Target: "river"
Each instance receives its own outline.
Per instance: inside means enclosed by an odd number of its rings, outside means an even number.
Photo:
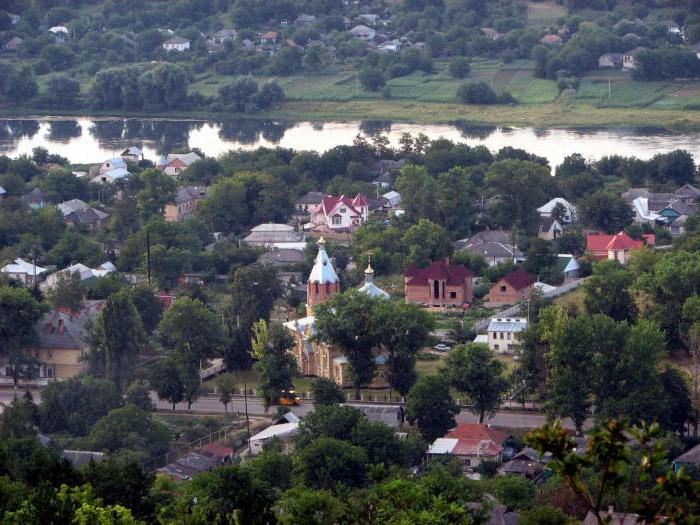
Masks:
[[[255,120],[197,121],[138,119],[43,118],[39,119],[0,119],[0,153],[12,157],[30,153],[33,148],[41,146],[78,164],[97,163],[113,156],[132,144],[141,147],[147,159],[156,160],[159,154],[195,147],[200,149],[208,156],[215,156],[236,148],[254,149],[260,146],[289,148],[323,152],[336,146],[350,144],[359,132],[368,137],[385,134],[393,145],[397,145],[401,134],[407,132],[413,135],[422,133],[433,139],[442,138],[471,145],[483,145],[494,151],[506,146],[520,148],[548,159],[552,167],[558,165],[565,156],[578,152],[591,160],[606,155],[616,154],[647,159],[656,154],[684,148],[700,159],[700,132],[676,134],[660,129],[623,128],[603,129],[553,129],[514,128],[457,124],[429,125],[377,121],[357,122],[286,122]]]

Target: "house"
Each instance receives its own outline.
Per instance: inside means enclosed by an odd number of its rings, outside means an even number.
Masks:
[[[674,35],[683,37],[685,34],[683,27],[679,25],[679,24],[672,20],[666,20],[661,23],[666,27],[666,28],[669,35]]]
[[[304,214],[314,215],[319,210],[324,197],[323,192],[309,192],[295,201],[295,213]]]
[[[364,25],[357,25],[348,31],[348,32],[354,40],[360,40],[369,41],[374,39],[376,35],[376,31],[373,29]]]
[[[35,187],[32,191],[22,196],[22,200],[32,209],[41,209],[46,205],[48,200],[48,196],[41,190]]]
[[[622,231],[617,234],[611,235],[595,233],[586,235],[586,250],[589,255],[595,259],[600,260],[616,260],[623,264],[627,264],[631,252],[641,249],[645,246],[655,246],[655,236],[651,234],[644,235],[644,240],[634,240],[626,232]]]
[[[520,333],[527,329],[528,323],[526,318],[492,318],[487,328],[488,342],[489,349],[493,352],[498,353],[512,353],[516,351],[519,345],[519,341]]]
[[[397,208],[401,203],[401,196],[397,191],[392,190],[392,191],[386,193],[381,196],[387,201],[387,202],[391,208]]]
[[[608,525],[646,525],[646,522],[639,514],[615,512],[613,507],[609,507],[608,512],[604,511],[600,513],[604,523]],[[599,525],[600,521],[594,512],[588,511],[581,525]]]
[[[700,444],[698,444],[677,457],[673,461],[673,467],[675,472],[679,472],[682,468],[687,472],[700,472]]]
[[[48,29],[48,32],[53,35],[56,43],[59,44],[65,43],[67,39],[69,39],[70,35],[70,31],[65,26],[59,25],[58,26],[54,26]]]
[[[125,161],[130,161],[137,162],[144,159],[144,155],[143,151],[139,148],[135,146],[131,146],[126,149],[120,153],[120,157]]]
[[[221,44],[212,40],[206,40],[205,45],[206,49],[209,54],[221,53],[225,51],[225,47]]]
[[[541,44],[549,46],[557,46],[562,44],[563,40],[559,35],[553,34],[549,34],[542,37],[540,41]]]
[[[370,26],[374,27],[376,26],[379,19],[379,15],[373,14],[361,14],[357,16],[361,20],[365,23],[366,23]]]
[[[261,34],[260,37],[260,43],[263,45],[272,45],[276,43],[278,37],[278,33],[274,31],[269,31]]]
[[[169,175],[174,176],[185,170],[188,167],[195,162],[202,159],[196,152],[189,152],[187,153],[177,153],[160,156],[156,165],[156,169],[160,169]]]
[[[503,35],[495,29],[490,27],[484,27],[480,29],[482,30],[481,31],[485,36],[491,40],[495,41],[501,38]]]
[[[73,199],[56,205],[63,215],[64,222],[69,226],[74,227],[84,227],[92,231],[102,229],[110,215],[90,206],[80,199]]]
[[[563,209],[563,215],[557,219],[561,222],[568,223],[572,223],[576,221],[577,213],[576,207],[563,198],[558,197],[552,199],[537,209],[537,210],[541,217],[551,217],[557,205],[562,205],[558,207]]]
[[[125,159],[120,156],[105,160],[99,167],[99,173],[101,174],[109,172],[116,169],[126,169],[127,165]]]
[[[289,451],[291,438],[298,433],[299,423],[293,422],[291,423],[283,423],[270,426],[261,432],[250,437],[250,451],[253,456],[260,454],[266,445],[273,439],[279,440],[283,442],[285,451]]]
[[[5,43],[4,48],[5,50],[10,51],[17,51],[24,41],[22,38],[15,36]]]
[[[237,37],[237,31],[234,29],[223,29],[218,31],[214,34],[213,39],[216,43],[222,44],[227,41],[234,41]]]
[[[37,282],[40,275],[48,271],[48,269],[37,266],[35,263],[31,263],[20,258],[17,258],[12,262],[0,268],[0,272],[7,274],[12,279],[20,282],[27,286],[34,286]]]
[[[601,69],[605,69],[609,68],[616,69],[621,69],[623,65],[623,53],[605,53],[599,57],[598,62],[598,67]]]
[[[106,184],[111,184],[122,179],[131,175],[127,169],[123,168],[116,168],[109,171],[102,172],[96,176],[91,179],[91,183]]]
[[[373,180],[372,184],[383,190],[387,189],[393,185],[395,178],[393,174],[389,172],[385,172],[380,175]]]
[[[552,217],[542,217],[538,229],[538,237],[542,239],[551,241],[554,240],[562,234],[564,230],[562,225],[557,220]]]
[[[623,54],[623,66],[622,64],[623,69],[636,69],[637,65],[637,56],[642,52],[647,49],[643,47],[638,47],[634,49]]]
[[[578,262],[573,254],[558,254],[557,257],[558,257],[557,266],[560,270],[564,276],[565,280],[575,279],[579,277],[580,266]]]
[[[634,221],[639,224],[646,224],[667,226],[673,235],[683,234],[683,223],[687,218],[698,214],[698,200],[700,196],[700,190],[689,183],[671,193],[653,193],[645,188],[631,188],[626,192],[622,194],[622,199],[630,205],[635,213]]]
[[[696,57],[700,59],[700,41],[698,42],[697,42],[691,46],[690,47],[692,51],[696,54]]]
[[[551,454],[547,453],[542,459],[535,450],[529,447],[526,447],[514,455],[511,460],[503,464],[498,470],[499,475],[503,475],[520,476],[530,480],[538,479],[543,473],[547,464],[551,459]]]
[[[80,450],[62,450],[60,453],[60,457],[70,462],[74,468],[78,469],[92,462],[101,462],[107,460],[107,454],[103,452]]]
[[[1,186],[0,187],[0,200],[4,200],[5,199],[7,195],[7,191]]]
[[[511,305],[529,299],[535,279],[521,268],[518,268],[498,280],[489,290],[487,306]]]
[[[390,53],[400,53],[406,46],[398,39],[394,39],[385,42],[376,47],[377,52]]]
[[[103,277],[109,274],[116,272],[116,266],[112,263],[108,261],[93,269],[79,263],[75,264],[51,274],[46,279],[41,285],[42,291],[47,292],[54,288],[62,278],[66,278],[76,274],[79,276],[81,282],[84,282]]]
[[[512,239],[510,233],[502,230],[486,230],[475,234],[470,237],[456,241],[453,245],[456,252],[462,251],[473,254],[481,255],[491,267],[506,262],[514,262],[523,258],[523,254]]]
[[[294,230],[294,227],[284,224],[265,223],[257,226],[251,229],[251,233],[242,240],[246,245],[273,248],[284,248],[302,250],[306,247],[306,242],[305,233]]]
[[[88,321],[94,321],[105,305],[105,301],[83,301],[81,308],[78,312],[69,312],[62,309],[54,309],[44,315],[36,324],[37,340],[35,344],[27,349],[27,353],[37,360],[39,364],[38,378],[45,381],[52,379],[66,379],[74,376],[82,372],[86,365],[84,357],[88,347],[84,337],[84,329]],[[0,377],[9,375],[4,365],[0,367]]]
[[[178,189],[174,201],[165,205],[163,214],[166,222],[174,222],[179,221],[191,215],[194,211],[199,203],[206,195],[207,188],[203,186],[183,186]]]
[[[302,14],[296,18],[294,23],[298,26],[303,26],[312,25],[317,22],[316,21],[316,16],[312,15]]]
[[[404,275],[404,293],[406,302],[427,306],[442,307],[462,307],[473,302],[472,272],[462,265],[450,265],[449,260],[433,262],[428,268],[419,269],[413,265],[406,268]]]
[[[157,473],[166,475],[175,480],[180,481],[188,480],[201,473],[210,471],[218,467],[231,463],[233,456],[234,450],[214,442],[197,450],[189,453],[173,462],[157,469]]]
[[[334,196],[327,196],[323,197],[320,206],[315,213],[311,215],[311,221],[314,225],[321,226],[325,226],[332,231],[348,231],[357,228],[369,218],[369,202],[363,193],[359,193],[353,198],[342,195],[338,197]]]
[[[258,263],[278,268],[283,268],[296,267],[304,263],[304,256],[303,251],[297,249],[283,248],[272,248],[261,255],[258,259]]]
[[[456,457],[461,463],[464,474],[471,471],[485,460],[496,461],[501,461],[503,449],[503,445],[507,439],[508,435],[487,425],[478,423],[464,423],[449,431],[445,437],[436,439],[427,451],[428,458],[449,454]]]
[[[302,375],[329,378],[344,387],[352,387],[352,380],[348,372],[348,360],[341,350],[315,338],[313,307],[331,298],[340,291],[339,279],[325,249],[325,241],[322,237],[318,242],[319,250],[307,282],[307,316],[302,318],[284,323],[285,328],[290,332],[295,341],[294,347],[290,350]],[[386,356],[381,353],[375,356],[375,375],[369,387],[374,388],[388,388]],[[369,267],[362,291],[382,296],[387,293],[373,285],[373,273]]]
[[[162,44],[162,48],[169,52],[175,51],[182,52],[190,49],[190,42],[189,40],[176,35],[166,40]]]

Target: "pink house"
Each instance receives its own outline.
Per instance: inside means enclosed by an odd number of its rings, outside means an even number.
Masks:
[[[420,269],[410,265],[404,272],[404,282],[405,300],[410,303],[441,307],[450,306],[460,307],[469,304],[473,301],[472,274],[464,265],[450,265],[449,260],[433,262],[428,268]]]
[[[626,232],[622,231],[615,235],[597,234],[590,234],[586,236],[586,250],[594,259],[601,260],[618,260],[622,265],[627,263],[631,252],[641,249],[645,246],[655,246],[655,235],[651,234],[643,235],[643,240],[634,240]]]
[[[324,196],[319,207],[314,211],[311,218],[311,222],[316,225],[323,225],[332,230],[339,231],[344,231],[354,229],[358,227],[368,219],[369,215],[369,202],[363,194],[359,193],[353,199],[342,194],[340,197],[332,196]]]

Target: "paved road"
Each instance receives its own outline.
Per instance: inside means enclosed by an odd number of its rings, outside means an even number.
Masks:
[[[531,429],[540,426],[546,421],[543,414],[502,410],[486,422],[490,424],[511,428]],[[192,405],[192,412],[213,413],[225,413],[223,406],[216,397],[202,397]],[[263,404],[258,398],[247,398],[249,415],[265,415]],[[228,405],[229,412],[245,414],[245,400],[241,397],[237,397]],[[478,417],[465,409],[456,417],[457,423],[478,422]],[[314,408],[311,402],[303,402],[300,406],[294,407],[294,412],[301,416],[306,414]],[[11,402],[15,395],[12,390],[2,389],[0,393],[0,403],[6,403]],[[158,409],[166,411],[173,410],[169,403],[158,400],[152,395]],[[180,403],[175,406],[178,412],[187,412],[187,403]],[[565,428],[575,428],[569,419],[563,421]],[[33,390],[33,394],[36,402],[40,400],[39,390]],[[267,414],[274,415],[277,407],[271,407]],[[589,428],[592,422],[589,420],[584,428]],[[22,395],[25,390],[20,390],[17,395]]]

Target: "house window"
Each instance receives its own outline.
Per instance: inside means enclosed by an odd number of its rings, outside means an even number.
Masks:
[[[332,224],[335,225],[341,225],[342,223],[342,218],[339,216],[333,216],[332,219]]]
[[[6,367],[5,370],[5,376],[9,377],[12,376],[12,372],[11,367]]]
[[[613,256],[615,260],[619,260],[619,255],[618,251],[614,251],[613,254]]]
[[[452,299],[456,299],[457,295],[457,293],[453,291],[451,292],[450,293],[450,298]]]
[[[468,458],[464,458],[463,461],[463,465],[467,467],[471,466],[471,460]]]
[[[511,333],[507,333],[507,339],[510,340],[511,340],[512,333],[511,335]]]
[[[500,339],[503,340],[504,338],[504,333],[502,332],[500,332]]]
[[[315,295],[318,295],[319,293],[319,284],[317,281],[315,284],[314,282],[315,291]]]
[[[501,285],[500,287],[500,291],[501,293],[505,293],[507,290],[507,286],[505,285]]]
[[[497,351],[499,350],[499,344],[494,344],[494,350]]]
[[[47,352],[47,359],[50,360],[52,359],[52,352]]]
[[[345,208],[340,208],[339,212],[342,214],[343,214],[347,213],[347,209]]]
[[[513,345],[512,344],[508,344],[507,347],[508,351],[512,351],[513,347]]]

